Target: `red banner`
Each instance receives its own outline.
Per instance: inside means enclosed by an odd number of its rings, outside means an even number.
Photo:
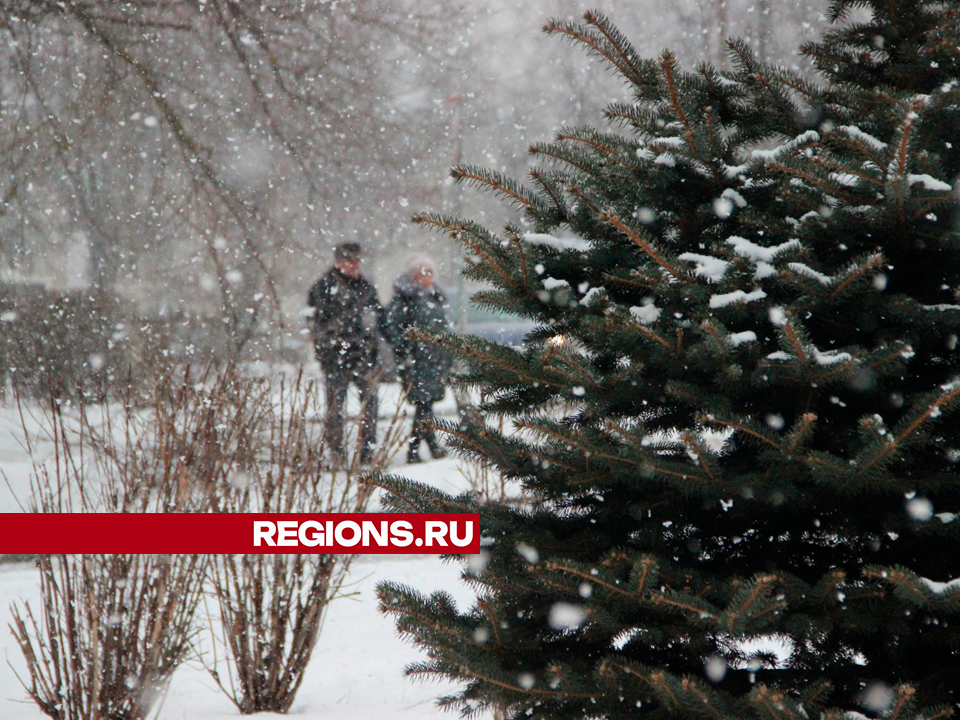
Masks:
[[[447,513],[229,514],[150,513],[139,514],[63,513],[0,513],[0,554],[136,554],[303,553],[336,554],[474,554],[480,551],[479,515]]]

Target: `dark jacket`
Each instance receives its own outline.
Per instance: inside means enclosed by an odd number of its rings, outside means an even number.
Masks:
[[[376,366],[378,358],[378,339],[383,320],[383,309],[378,300],[376,291],[372,284],[363,277],[350,278],[336,268],[332,268],[311,287],[308,297],[308,306],[314,309],[309,319],[313,336],[317,358],[325,370],[345,369],[354,372],[364,372]]]
[[[395,282],[393,299],[386,313],[384,332],[393,347],[401,379],[405,386],[411,401],[415,403],[431,403],[441,400],[444,396],[452,361],[451,356],[432,343],[410,338],[405,334],[413,327],[431,332],[441,332],[449,330],[447,315],[448,306],[445,294],[437,285],[427,289],[416,283],[406,275],[402,275]]]

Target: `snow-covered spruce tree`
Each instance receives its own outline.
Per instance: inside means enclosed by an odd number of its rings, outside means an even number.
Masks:
[[[479,590],[475,606],[461,610],[443,593],[427,597],[399,584],[380,585],[382,607],[429,657],[410,673],[461,680],[463,691],[441,702],[464,711],[491,707],[514,718],[840,718],[850,711],[910,720],[951,716],[960,703],[960,581],[960,484],[957,469],[960,428],[947,414],[960,403],[958,210],[950,184],[960,173],[960,2],[885,1],[833,3],[835,30],[805,50],[821,73],[818,85],[758,62],[743,44],[731,43],[735,71],[682,73],[671,54],[645,61],[604,17],[588,12],[584,24],[551,22],[546,30],[584,45],[623,75],[635,102],[610,105],[606,115],[621,130],[562,129],[554,142],[531,148],[550,168],[531,170],[529,188],[485,170],[458,167],[455,176],[502,195],[524,214],[500,236],[460,218],[422,216],[467,246],[470,276],[493,287],[476,300],[540,322],[520,350],[456,336],[441,339],[471,368],[462,380],[489,393],[486,414],[511,419],[514,433],[467,425],[445,428],[460,452],[522,483],[536,500],[530,509],[485,505],[391,477],[383,481],[395,510],[479,511],[486,540],[485,554],[465,561],[465,578]],[[843,26],[849,8],[870,11],[865,22]]]

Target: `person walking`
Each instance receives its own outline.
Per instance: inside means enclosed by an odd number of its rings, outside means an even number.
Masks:
[[[310,328],[317,358],[323,370],[325,385],[326,413],[324,435],[333,463],[342,465],[345,461],[343,442],[344,406],[349,383],[353,383],[359,391],[362,406],[359,438],[360,464],[369,464],[375,442],[378,407],[377,387],[380,373],[378,346],[383,320],[383,310],[374,287],[362,274],[362,250],[359,244],[348,242],[336,246],[332,268],[316,281],[309,291],[308,298]]]
[[[394,297],[386,312],[384,333],[393,347],[399,374],[409,401],[415,406],[415,412],[407,462],[416,463],[422,461],[419,452],[421,442],[425,440],[434,459],[445,457],[446,452],[438,440],[432,426],[433,404],[444,397],[452,360],[448,353],[432,343],[410,336],[409,332],[414,329],[432,332],[449,331],[447,316],[447,298],[435,281],[433,263],[427,257],[415,257],[409,262],[407,271],[398,277],[394,284]]]

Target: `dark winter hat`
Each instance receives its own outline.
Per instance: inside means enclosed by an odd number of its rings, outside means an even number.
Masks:
[[[335,259],[342,260],[357,260],[361,259],[362,249],[359,243],[350,242],[338,244],[335,248],[334,255]]]

